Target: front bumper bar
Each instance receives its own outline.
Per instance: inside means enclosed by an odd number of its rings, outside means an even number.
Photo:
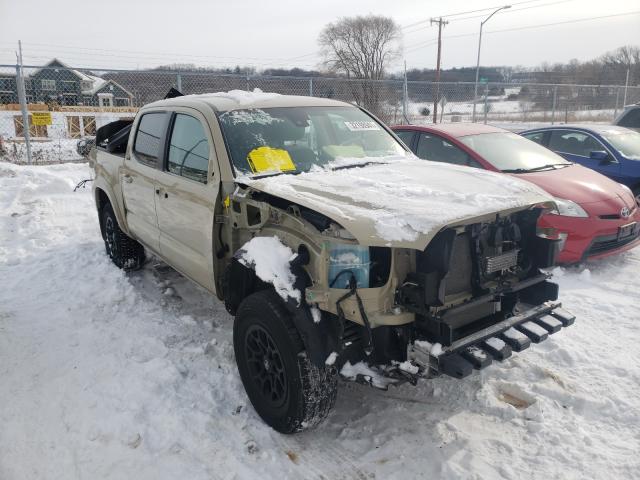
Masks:
[[[474,369],[483,369],[490,365],[494,360],[501,361],[511,356],[513,351],[519,352],[529,347],[531,343],[539,343],[549,336],[574,323],[575,316],[561,308],[561,303],[554,301],[535,306],[454,342],[438,351],[424,342],[417,341],[409,346],[408,360],[420,368],[423,376],[433,377],[443,374],[458,378],[463,378],[471,374]]]

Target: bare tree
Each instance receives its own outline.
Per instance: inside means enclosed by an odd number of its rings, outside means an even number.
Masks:
[[[343,18],[324,27],[319,37],[319,43],[323,53],[325,65],[332,71],[344,75],[348,78],[362,80],[352,85],[352,94],[357,103],[371,110],[378,115],[384,116],[384,110],[380,97],[382,86],[378,81],[383,79],[386,71],[393,61],[398,58],[401,52],[401,40],[400,27],[390,18],[381,16],[369,15]]]
[[[640,47],[634,46],[623,46],[611,52],[604,54],[601,58],[604,67],[617,71],[619,76],[624,79],[628,70],[630,74],[630,84],[638,83],[640,80]],[[620,83],[623,83],[623,79]]]

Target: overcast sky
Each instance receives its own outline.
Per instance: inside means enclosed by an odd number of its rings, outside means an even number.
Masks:
[[[255,65],[258,69],[278,66],[318,68],[317,37],[324,25],[340,17],[371,13],[392,17],[403,29],[404,58],[409,68],[435,67],[437,28],[429,26],[428,18],[499,6],[500,0],[347,0],[298,1],[290,0],[152,0],[71,1],[67,0],[0,0],[0,63],[14,64],[18,38],[22,40],[25,64],[41,64],[55,56],[73,66],[84,67],[140,68],[173,63],[192,63],[203,66]],[[574,58],[586,60],[623,45],[640,44],[640,0],[535,0],[531,1],[513,0],[511,9],[499,13],[486,24],[482,52],[482,65],[516,65],[533,66],[545,62],[564,62]],[[450,21],[443,33],[443,67],[475,66],[480,18],[468,18],[491,13],[484,11],[447,17]],[[602,16],[611,17],[577,22],[573,21]],[[540,26],[560,22],[572,22],[559,25]]]

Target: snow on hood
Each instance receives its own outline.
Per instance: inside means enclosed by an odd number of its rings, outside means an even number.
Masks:
[[[552,197],[533,184],[506,175],[473,168],[428,161],[412,157],[408,159],[393,158],[386,164],[376,163],[354,168],[334,170],[320,169],[295,175],[281,175],[257,179],[244,177],[236,181],[260,191],[292,201],[323,214],[343,226],[363,245],[424,249],[436,233],[445,227],[496,212],[527,207],[538,203],[552,201]]]

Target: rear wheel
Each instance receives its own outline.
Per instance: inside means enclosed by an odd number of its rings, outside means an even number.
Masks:
[[[324,420],[335,403],[337,392],[337,375],[333,367],[319,368],[312,364],[306,354],[302,340],[279,296],[272,289],[251,294],[240,304],[235,318],[233,340],[238,369],[247,394],[255,410],[268,425],[282,433],[294,433],[316,426]]]
[[[106,252],[116,266],[126,270],[134,270],[138,269],[143,265],[145,258],[144,249],[141,244],[129,237],[121,230],[119,226],[111,205],[108,202],[103,208],[101,216],[101,221],[102,233],[105,244]]]

